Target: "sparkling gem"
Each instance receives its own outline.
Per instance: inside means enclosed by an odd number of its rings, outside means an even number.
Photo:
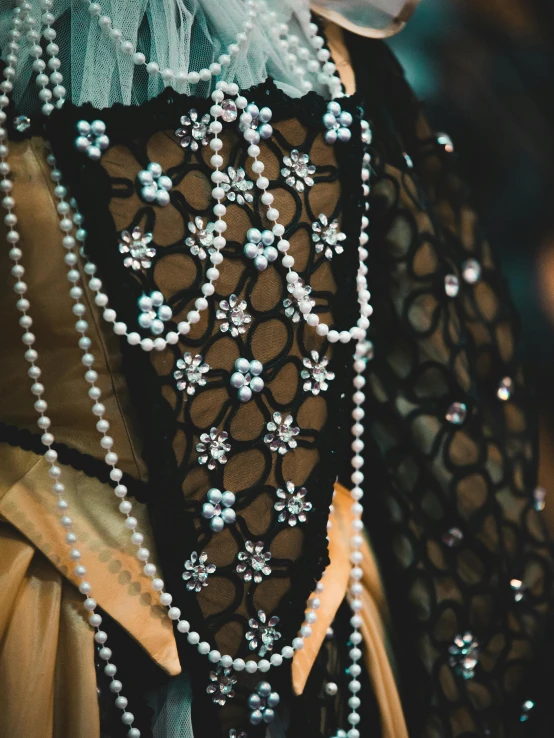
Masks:
[[[14,120],[14,127],[17,132],[22,133],[28,130],[31,126],[31,122],[30,118],[24,115],[19,115]]]
[[[531,700],[527,700],[523,702],[521,707],[520,722],[526,722],[529,718],[529,714],[534,707],[535,707],[535,703]]]
[[[215,564],[206,564],[208,554],[203,551],[199,556],[197,552],[192,552],[190,559],[185,562],[185,571],[181,576],[186,582],[186,588],[190,591],[200,592],[203,587],[207,587],[208,583],[207,578],[217,570]]]
[[[469,284],[474,284],[480,279],[482,270],[479,262],[475,258],[470,258],[463,262],[462,267],[462,276],[465,281]]]
[[[220,185],[226,194],[228,200],[242,206],[247,202],[252,203],[254,198],[250,190],[254,188],[254,183],[246,178],[245,170],[242,167],[236,168],[229,166],[224,174],[224,179]]]
[[[310,163],[310,157],[306,154],[301,152],[296,149],[292,149],[289,156],[283,156],[283,162],[284,166],[281,170],[281,174],[285,179],[287,185],[294,188],[299,192],[303,192],[306,187],[311,187],[314,183],[313,176],[316,171],[316,167]]]
[[[436,138],[438,144],[444,147],[444,148],[447,153],[454,153],[454,147],[451,137],[446,133],[442,132],[437,134],[437,140]]]
[[[222,100],[221,106],[223,110],[222,118],[225,122],[229,123],[235,121],[237,118],[237,107],[234,101],[228,99]]]
[[[151,245],[152,237],[152,233],[144,233],[137,225],[131,232],[125,230],[120,233],[119,248],[120,253],[125,255],[123,263],[126,268],[130,268],[136,271],[143,269],[149,269],[152,263],[151,259],[155,256],[156,252],[155,248]]]
[[[346,235],[339,230],[339,225],[336,219],[330,222],[324,214],[320,214],[318,220],[312,224],[312,239],[315,244],[316,253],[320,253],[324,251],[326,259],[332,260],[334,254],[341,254],[345,251],[341,243],[346,239]]]
[[[290,481],[286,483],[286,489],[277,489],[276,494],[279,499],[274,505],[274,509],[279,512],[278,522],[287,522],[289,526],[294,527],[299,522],[305,522],[307,518],[306,513],[312,509],[312,504],[304,500],[308,490],[303,487],[296,488],[294,484]]]
[[[290,318],[295,323],[299,322],[302,316],[310,312],[315,305],[315,300],[311,297],[312,289],[310,285],[305,285],[303,279],[299,279],[295,284],[287,283],[287,289],[291,296],[284,299],[282,304],[285,309],[285,315]]]
[[[446,414],[446,420],[450,423],[454,425],[462,425],[467,417],[467,408],[466,404],[459,402],[453,402],[450,406]]]
[[[250,541],[245,541],[245,551],[240,551],[237,557],[240,563],[236,566],[236,570],[243,578],[247,582],[252,580],[256,583],[261,583],[263,576],[269,576],[271,573],[271,568],[268,563],[271,559],[271,553],[264,551],[264,546],[263,542],[259,541],[255,544]]]
[[[204,224],[202,217],[196,216],[193,221],[189,221],[187,225],[190,234],[185,240],[185,244],[190,250],[191,255],[196,256],[201,260],[205,260],[208,254],[213,254],[216,250],[213,244],[215,236],[215,224],[211,222]]]
[[[240,300],[236,295],[232,294],[227,300],[222,300],[219,304],[219,309],[216,314],[216,318],[223,321],[220,326],[220,331],[224,333],[228,332],[234,337],[246,333],[247,325],[251,323],[251,317],[246,311],[248,303],[244,300]]]
[[[468,631],[462,635],[457,635],[454,640],[453,644],[449,647],[449,662],[452,668],[461,676],[467,680],[473,678],[479,655],[479,644],[470,631]]]
[[[209,470],[214,470],[218,463],[223,464],[227,463],[227,458],[226,454],[231,450],[231,445],[227,442],[228,436],[227,432],[221,431],[214,427],[212,427],[209,433],[203,433],[200,437],[200,441],[196,446],[196,450],[199,454],[198,459],[199,464],[207,466]]]
[[[272,451],[276,451],[281,454],[285,454],[290,449],[296,448],[297,444],[296,437],[300,432],[299,428],[293,425],[293,418],[290,414],[284,417],[278,412],[274,412],[273,416],[273,420],[267,423],[266,427],[269,432],[264,437],[264,442],[269,446]]]
[[[216,670],[211,671],[209,677],[211,682],[205,691],[212,696],[212,702],[221,706],[225,705],[227,700],[231,699],[235,696],[234,687],[237,681],[233,674],[232,668],[219,665]],[[233,735],[230,730],[229,736]],[[237,735],[235,730],[235,736]]]
[[[452,527],[443,535],[442,539],[445,544],[449,547],[453,548],[459,545],[463,539],[463,534],[461,530],[456,527]]]
[[[249,718],[252,725],[259,725],[262,721],[267,724],[273,721],[275,717],[275,713],[273,708],[279,704],[280,700],[278,693],[272,691],[271,685],[267,681],[262,681],[255,687],[255,692],[250,695],[248,702],[249,707],[251,711]]]
[[[501,401],[505,401],[509,400],[512,396],[514,389],[514,385],[513,380],[509,377],[504,377],[500,382],[497,391],[497,396]]]
[[[182,358],[176,361],[177,370],[173,372],[177,388],[181,391],[185,391],[189,395],[195,394],[197,386],[203,386],[207,383],[204,375],[210,370],[210,366],[204,362],[201,355],[192,356],[189,352],[185,352]]]
[[[523,598],[525,593],[526,587],[520,579],[514,578],[510,580],[510,585],[514,593],[514,598],[515,602],[520,602]]]
[[[448,297],[457,297],[459,290],[459,280],[457,276],[452,274],[448,274],[445,278],[444,283],[445,287],[445,291]]]
[[[193,151],[197,151],[200,146],[206,146],[209,142],[209,124],[211,119],[209,114],[204,114],[200,119],[198,112],[194,109],[190,109],[189,114],[181,117],[181,127],[176,130],[175,134],[179,139],[180,145],[184,148],[189,148]]]
[[[534,506],[537,511],[541,511],[545,509],[546,501],[546,489],[540,486],[535,489],[533,493],[534,501]]]
[[[250,630],[246,633],[245,639],[249,642],[249,649],[253,651],[258,649],[258,654],[261,658],[273,650],[274,642],[281,638],[281,634],[275,629],[279,622],[279,618],[275,616],[271,617],[268,622],[267,616],[263,610],[258,610],[258,619],[252,618],[249,621]]]

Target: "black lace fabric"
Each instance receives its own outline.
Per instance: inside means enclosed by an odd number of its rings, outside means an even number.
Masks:
[[[227,243],[214,296],[185,339],[161,352],[144,353],[138,348],[124,347],[129,385],[144,425],[151,492],[148,503],[159,542],[165,581],[192,628],[223,653],[248,660],[260,653],[261,642],[251,651],[246,635],[261,615],[279,617],[277,652],[297,635],[307,600],[327,563],[326,524],[338,467],[336,451],[344,434],[342,397],[349,389],[349,348],[341,345],[335,350],[303,322],[297,301],[287,287],[286,270],[276,264],[261,272],[242,254],[247,230],[270,228],[256,186],[227,198]],[[86,248],[105,284],[111,302],[130,327],[150,336],[139,328],[137,299],[159,289],[173,314],[171,326],[186,318],[199,294],[209,260],[208,223],[214,220],[209,146],[183,148],[176,134],[181,116],[195,109],[200,118],[209,108],[209,100],[191,100],[170,92],[137,110],[119,107],[101,113],[112,145],[97,164],[75,155],[71,147],[77,120],[98,118],[98,111],[68,107],[52,119],[53,147],[62,169],[71,182],[89,232]],[[354,116],[352,144],[331,146],[324,143],[321,121],[327,104],[315,94],[293,103],[270,84],[247,93],[249,101],[272,108],[274,136],[260,145],[265,169],[295,265],[323,322],[346,329],[355,323],[357,250],[362,211],[360,116],[357,98],[344,103]],[[234,492],[236,523],[214,533],[202,513],[210,488]],[[142,200],[138,174],[154,161],[172,181],[171,202],[165,208]],[[244,140],[234,125],[222,132],[224,170],[232,181],[238,171],[252,181]],[[264,389],[242,403],[230,381],[238,358],[262,362]],[[237,568],[240,554],[259,541],[270,555],[271,574],[249,582]],[[244,700],[261,677],[242,673],[235,687],[238,696],[218,711],[227,729],[244,719]],[[215,568],[205,587],[189,590],[182,577],[187,559],[204,553]],[[151,234],[149,265],[128,263],[123,233]],[[321,250],[314,249],[313,226],[322,215],[344,233],[344,239]],[[227,433],[226,464],[215,460],[212,469],[199,446],[209,434]],[[317,393],[316,379],[301,377],[305,360],[318,361],[328,359],[329,388]],[[235,296],[251,319],[232,335],[230,322],[218,312]],[[186,351],[208,365],[204,386],[188,380],[182,363]],[[307,155],[314,171],[282,174],[286,158]],[[196,685],[198,699],[207,705],[208,663],[204,658]],[[305,514],[288,506],[288,497],[305,489]],[[273,686],[286,683],[287,666],[267,674]],[[268,423],[288,423],[299,431],[292,439],[286,427],[282,438]],[[184,635],[177,635],[186,664],[192,656]],[[274,507],[286,494],[285,509]],[[267,434],[278,434],[273,447]]]
[[[375,311],[371,329],[376,354],[368,366],[367,439],[374,470],[366,485],[366,522],[384,568],[396,632],[403,692],[410,734],[427,738],[520,735],[529,715],[522,703],[533,698],[530,681],[536,650],[544,647],[545,622],[552,589],[552,548],[533,501],[536,473],[535,424],[518,360],[514,315],[507,290],[456,173],[451,146],[430,132],[394,61],[373,47],[386,70],[372,82],[374,95],[387,96],[387,117],[377,115],[371,209],[373,230],[369,277]],[[471,650],[465,660],[454,640],[466,634]],[[397,134],[391,135],[391,117]]]

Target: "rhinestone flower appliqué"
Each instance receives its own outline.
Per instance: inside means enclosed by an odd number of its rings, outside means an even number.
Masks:
[[[312,503],[306,501],[305,498],[307,491],[305,487],[295,488],[293,482],[286,482],[286,489],[277,489],[276,494],[279,499],[274,505],[274,509],[280,513],[278,517],[278,522],[286,522],[292,527],[296,526],[298,522],[305,523],[307,518],[306,513],[312,509]]]
[[[231,202],[235,202],[242,207],[246,202],[253,203],[253,195],[250,191],[254,188],[254,183],[246,178],[245,170],[241,167],[236,168],[229,166],[224,174],[224,178],[220,185],[226,194],[227,199]]]
[[[145,170],[140,171],[137,178],[140,188],[141,198],[148,203],[155,203],[161,206],[167,206],[170,201],[170,191],[172,187],[172,181],[170,177],[164,174],[161,165],[155,162],[151,162]]]
[[[219,304],[219,309],[216,314],[217,319],[223,321],[220,326],[221,333],[229,332],[231,336],[236,337],[240,334],[244,334],[247,329],[247,325],[251,323],[252,317],[246,312],[247,306],[247,302],[238,298],[234,293],[226,300],[222,300]]]
[[[335,374],[327,370],[329,359],[326,357],[319,357],[318,351],[311,351],[311,358],[304,358],[303,361],[304,368],[301,372],[301,378],[306,380],[303,385],[304,391],[317,395],[321,392],[328,390],[328,382],[335,378]]]
[[[94,161],[98,161],[101,157],[104,150],[108,148],[110,141],[106,133],[106,127],[103,121],[95,119],[92,123],[82,120],[77,123],[77,131],[78,135],[75,141],[75,146],[79,152],[85,153],[87,157]]]
[[[143,269],[149,269],[152,263],[151,259],[155,256],[156,252],[155,248],[151,245],[152,237],[152,233],[144,233],[137,225],[131,232],[125,230],[120,233],[119,250],[121,254],[125,255],[123,263],[126,268],[130,268],[136,271]]]
[[[473,637],[472,633],[468,631],[465,634],[456,636],[453,643],[449,648],[449,664],[459,675],[468,680],[474,678],[475,668],[478,662],[479,653],[478,649],[479,645],[478,641]]]
[[[224,529],[225,524],[230,525],[234,523],[236,519],[236,514],[232,507],[235,503],[235,495],[229,491],[222,492],[216,488],[211,488],[207,494],[207,502],[204,503],[202,509],[202,517],[210,521],[210,526],[213,532],[219,532]]]
[[[342,111],[341,105],[337,101],[333,100],[328,103],[327,107],[327,111],[323,117],[323,124],[327,130],[324,136],[325,142],[330,145],[336,143],[337,141],[345,143],[351,139],[351,134],[350,127],[353,121],[352,115],[346,111]]]
[[[231,699],[235,696],[234,687],[237,681],[233,674],[232,668],[228,667],[218,666],[216,670],[211,671],[209,677],[211,682],[206,689],[206,692],[212,696],[212,700],[216,705],[225,706],[227,699]]]
[[[208,577],[216,571],[216,566],[213,564],[206,564],[208,556],[204,551],[200,555],[196,552],[192,552],[190,559],[185,562],[185,570],[181,576],[186,582],[186,588],[190,591],[200,592],[202,588],[208,586]]]
[[[246,633],[246,640],[249,641],[249,649],[253,651],[259,649],[258,655],[263,657],[273,649],[274,642],[281,638],[281,634],[275,629],[279,622],[279,618],[275,616],[271,617],[268,622],[265,611],[258,610],[258,619],[252,618],[249,621],[250,630]]]
[[[253,260],[255,266],[258,271],[264,271],[268,266],[270,262],[274,262],[278,256],[278,251],[273,245],[275,238],[273,232],[269,230],[265,230],[261,232],[256,228],[250,228],[247,232],[247,242],[244,247],[243,252],[246,257]]]
[[[314,183],[313,176],[316,171],[316,167],[310,163],[310,158],[308,154],[299,152],[296,148],[290,152],[290,156],[283,156],[283,162],[284,166],[281,170],[281,174],[285,179],[287,185],[294,188],[299,192],[303,192],[308,187],[312,187]]]
[[[324,252],[326,258],[331,260],[334,254],[341,254],[345,251],[341,243],[346,239],[346,235],[339,230],[339,225],[336,219],[330,222],[324,214],[320,214],[318,220],[312,224],[312,239],[315,245],[316,253]]]
[[[283,299],[283,306],[285,309],[285,315],[291,319],[295,323],[299,322],[302,315],[310,313],[315,304],[315,300],[310,297],[312,290],[311,286],[304,284],[303,280],[299,278],[295,284],[287,283],[287,289],[291,296]]]
[[[226,464],[228,459],[226,455],[231,449],[231,445],[227,442],[228,436],[227,432],[219,430],[213,426],[209,433],[203,433],[200,437],[200,442],[196,445],[196,449],[199,454],[198,460],[199,464],[207,466],[209,470],[214,470],[218,464]]]
[[[237,557],[240,563],[236,567],[237,573],[242,576],[245,582],[253,581],[257,584],[261,583],[264,576],[269,576],[271,573],[271,568],[268,563],[271,559],[271,553],[264,551],[264,544],[260,541],[254,543],[250,541],[245,541],[245,551],[240,551]]]
[[[192,356],[189,352],[185,352],[182,359],[177,360],[176,364],[177,369],[174,373],[174,377],[177,381],[176,386],[181,391],[185,391],[189,395],[194,395],[196,391],[197,386],[204,386],[206,383],[205,374],[210,370],[210,366],[204,362],[201,355]]]
[[[210,115],[205,113],[200,119],[198,112],[194,109],[191,109],[188,115],[183,115],[180,120],[181,127],[176,130],[175,134],[179,139],[180,144],[184,149],[189,148],[193,151],[197,151],[201,145],[205,146],[209,143],[208,135],[209,131]]]
[[[274,412],[273,419],[265,425],[269,433],[264,436],[264,442],[269,446],[271,451],[276,451],[281,454],[285,454],[289,449],[293,449],[297,447],[296,437],[300,432],[299,427],[293,425],[293,418],[290,414],[284,417],[278,412]]]
[[[248,705],[251,711],[249,718],[251,724],[258,725],[263,722],[267,724],[273,722],[275,715],[274,708],[279,704],[280,700],[279,694],[273,691],[269,682],[263,681],[256,686],[255,691],[250,696],[248,700]]]
[[[190,249],[190,253],[202,260],[205,260],[208,254],[214,253],[215,249],[213,245],[215,234],[215,224],[210,222],[205,225],[203,219],[196,215],[194,221],[189,221],[187,225],[190,234],[185,240],[185,245]]]

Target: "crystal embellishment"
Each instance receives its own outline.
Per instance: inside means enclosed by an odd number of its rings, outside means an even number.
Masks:
[[[248,737],[247,733],[241,731],[240,734],[236,729],[232,728],[229,732],[229,738],[248,738]]]
[[[306,513],[312,509],[312,504],[304,499],[308,491],[303,487],[295,488],[294,484],[290,481],[286,483],[286,489],[277,489],[276,494],[279,499],[274,505],[274,509],[279,512],[278,522],[287,522],[289,526],[295,527],[298,522],[305,523],[307,518]]]
[[[443,535],[442,539],[445,545],[451,548],[457,547],[461,543],[463,539],[463,534],[461,530],[456,527],[452,527],[445,533]]]
[[[234,122],[237,118],[238,112],[236,103],[232,100],[228,99],[224,99],[221,103],[221,108],[223,109],[222,118],[224,122],[229,123]]]
[[[237,557],[240,563],[236,567],[237,573],[242,576],[243,580],[247,582],[253,581],[257,584],[261,583],[264,576],[269,576],[271,573],[271,568],[268,563],[271,559],[271,553],[264,550],[264,543],[260,541],[254,543],[250,541],[245,541],[245,551],[240,551]]]
[[[202,588],[208,586],[208,577],[216,571],[216,566],[213,564],[206,564],[208,556],[204,551],[200,555],[196,552],[192,552],[189,560],[185,561],[185,570],[181,577],[186,581],[186,588],[190,591],[200,592]]]
[[[346,235],[339,230],[339,225],[336,219],[330,222],[325,214],[320,214],[318,220],[312,224],[312,241],[314,242],[316,253],[324,252],[326,258],[331,260],[334,254],[341,254],[345,251],[341,243],[346,239]]]
[[[205,260],[208,254],[213,254],[216,250],[213,244],[215,236],[215,224],[210,222],[205,225],[202,217],[196,216],[193,221],[188,222],[187,227],[190,235],[185,240],[185,244],[190,250],[191,255],[196,256],[201,260]]]
[[[292,415],[283,416],[278,412],[273,412],[273,420],[267,423],[266,427],[269,432],[264,437],[264,441],[269,447],[271,451],[276,451],[283,456],[289,449],[293,449],[297,447],[296,437],[300,432],[299,427],[293,425],[293,419]]]
[[[219,304],[219,309],[216,314],[217,319],[223,321],[220,326],[221,333],[229,332],[231,336],[236,337],[240,334],[244,334],[252,319],[250,315],[246,312],[247,304],[246,300],[240,300],[234,293],[226,300],[222,300]]]
[[[164,304],[164,298],[162,293],[158,291],[154,291],[149,295],[143,294],[138,301],[138,305],[140,312],[138,318],[138,323],[142,328],[150,330],[153,335],[160,335],[164,330],[164,324],[172,318],[172,311],[170,307]]]
[[[512,396],[514,389],[514,385],[513,380],[509,377],[504,377],[500,382],[497,391],[497,397],[502,401],[508,401]]]
[[[184,391],[189,395],[194,395],[197,387],[205,386],[206,380],[204,375],[210,370],[210,366],[204,361],[201,355],[192,356],[190,352],[185,352],[182,359],[178,359],[176,363],[177,369],[174,373],[177,389]]]
[[[281,638],[281,634],[275,629],[279,622],[279,617],[273,616],[268,620],[264,611],[258,610],[258,619],[252,618],[249,621],[250,630],[246,633],[246,639],[249,643],[249,649],[252,651],[258,650],[258,656],[263,657],[273,649],[274,642]]]
[[[248,402],[252,397],[253,393],[258,393],[262,391],[264,387],[264,382],[260,375],[263,370],[263,366],[260,361],[254,360],[250,361],[241,357],[235,361],[235,371],[230,378],[230,385],[237,390],[238,397],[241,402]]]
[[[252,203],[254,198],[251,191],[255,184],[250,180],[246,178],[245,170],[241,167],[236,168],[229,166],[224,174],[224,178],[220,185],[226,194],[227,200],[231,202],[235,202],[242,207],[247,202]]]
[[[221,706],[225,705],[227,700],[235,697],[234,686],[238,680],[233,676],[233,670],[229,667],[224,667],[220,665],[215,670],[211,671],[209,677],[211,682],[206,689],[206,692],[212,696],[212,702]]]
[[[534,505],[535,509],[539,512],[544,510],[546,505],[546,492],[545,488],[539,486],[539,487],[535,488],[533,492]]]
[[[454,402],[449,407],[445,417],[447,421],[453,425],[457,425],[458,426],[463,424],[467,416],[467,407],[465,403],[458,402]]]
[[[461,270],[462,276],[465,282],[469,284],[474,284],[480,280],[482,270],[481,265],[476,259],[470,258],[463,262]]]
[[[120,233],[119,248],[120,253],[125,256],[123,263],[125,267],[137,271],[143,269],[149,269],[152,263],[152,259],[156,253],[155,247],[151,246],[152,237],[152,233],[144,233],[137,225],[131,232],[125,230]]]
[[[520,722],[525,722],[529,720],[529,714],[534,707],[535,707],[535,703],[531,700],[525,700],[521,707]]]
[[[314,184],[313,176],[316,171],[316,167],[310,163],[310,158],[308,154],[300,152],[295,148],[290,152],[290,156],[283,156],[283,162],[284,166],[281,170],[281,175],[285,178],[286,184],[295,189],[299,192],[303,192],[308,187],[312,187]]]
[[[442,132],[437,134],[436,140],[439,145],[442,146],[447,153],[454,153],[454,146],[451,137],[446,133]]]
[[[303,314],[309,314],[315,305],[315,301],[310,296],[312,292],[311,286],[305,285],[303,280],[299,278],[295,284],[287,283],[287,289],[291,296],[283,299],[283,306],[285,309],[285,315],[291,319],[295,323],[299,322]]]
[[[309,358],[304,358],[303,361],[304,368],[301,372],[301,378],[305,380],[303,386],[304,392],[311,392],[314,396],[328,389],[328,382],[335,378],[335,374],[327,370],[329,359],[326,357],[320,357],[318,351],[312,351]]]
[[[100,120],[95,120],[91,123],[81,119],[76,126],[78,135],[74,143],[77,150],[85,154],[90,159],[97,162],[101,157],[103,152],[108,148],[110,141],[106,133],[106,127],[104,122]]]
[[[180,120],[181,126],[175,131],[175,135],[178,137],[180,145],[184,148],[188,148],[192,151],[197,151],[200,146],[206,146],[209,141],[208,135],[209,131],[210,115],[205,113],[201,118],[195,109],[191,109],[188,115],[183,115]]]
[[[203,433],[200,437],[200,441],[196,446],[196,450],[199,454],[198,461],[200,465],[206,465],[208,469],[214,470],[218,464],[226,464],[228,459],[226,455],[231,449],[231,445],[227,442],[228,436],[227,432],[221,431],[214,427],[212,427],[209,433]]]
[[[342,111],[341,105],[335,100],[328,102],[327,111],[323,117],[323,123],[326,129],[324,137],[325,142],[330,145],[334,144],[338,141],[343,143],[348,142],[351,138],[351,134],[350,127],[353,121],[352,115],[346,111]]]
[[[468,680],[473,678],[479,655],[479,643],[468,630],[465,634],[456,636],[453,643],[449,648],[449,664],[459,675]]]
[[[445,276],[444,282],[444,286],[445,292],[448,297],[453,298],[457,296],[459,292],[459,280],[457,276],[453,274],[449,274]]]
[[[156,162],[150,162],[145,170],[140,171],[137,178],[139,183],[141,198],[148,203],[154,203],[165,208],[170,202],[170,191],[172,187],[172,182],[171,178],[164,174],[161,165]]]
[[[243,250],[245,256],[253,260],[255,266],[258,271],[263,271],[268,268],[269,263],[274,262],[278,256],[278,252],[274,245],[275,237],[273,232],[269,230],[260,231],[256,228],[250,228],[246,233],[247,241]]]
[[[266,681],[258,682],[254,692],[250,696],[248,700],[248,704],[250,711],[249,719],[251,724],[258,725],[263,722],[267,724],[272,722],[275,718],[274,708],[279,704],[280,700],[279,694],[273,691],[270,683]]]
[[[510,586],[512,590],[514,595],[514,599],[516,603],[521,601],[524,596],[526,588],[521,579],[513,578],[510,582]]]
[[[24,115],[19,115],[14,120],[14,127],[17,132],[23,133],[29,129],[31,125],[31,121],[30,118]]]
[[[234,523],[236,519],[236,513],[232,508],[235,503],[235,495],[229,491],[222,492],[216,488],[211,488],[207,494],[207,501],[203,504],[202,511],[202,517],[210,521],[210,527],[212,531],[219,532],[224,529],[225,524],[230,525]]]

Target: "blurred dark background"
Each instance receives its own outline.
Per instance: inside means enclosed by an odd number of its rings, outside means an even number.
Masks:
[[[473,192],[473,202],[507,278],[521,318],[526,368],[541,408],[541,482],[545,484],[554,472],[554,0],[421,0],[421,4],[405,30],[390,41],[435,130],[447,132],[453,140],[461,171]]]

